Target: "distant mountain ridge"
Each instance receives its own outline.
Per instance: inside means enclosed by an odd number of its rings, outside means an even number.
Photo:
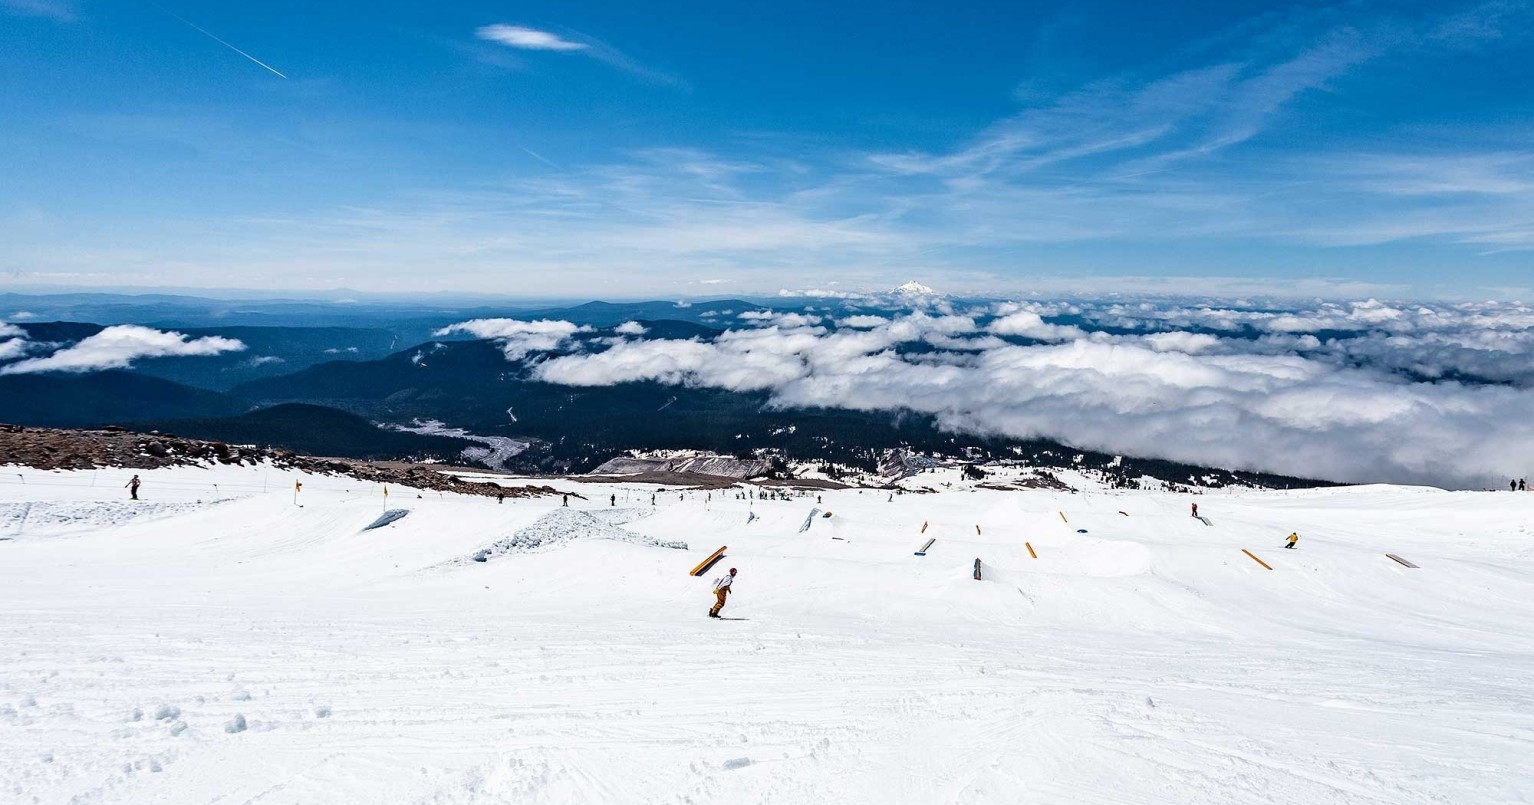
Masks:
[[[42,373],[38,374],[0,375],[0,422],[56,427],[76,427],[116,423],[153,418],[216,417],[240,415],[251,407],[248,403],[230,395],[193,387],[130,371],[110,370],[83,374]]]
[[[171,433],[181,437],[283,449],[307,455],[379,460],[405,458],[418,460],[457,461],[464,450],[476,446],[475,442],[446,436],[426,435],[378,428],[364,418],[332,408],[310,404],[290,403],[260,409],[232,417],[194,418],[143,421],[127,423],[132,430]]]

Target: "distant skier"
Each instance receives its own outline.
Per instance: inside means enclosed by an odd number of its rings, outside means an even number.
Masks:
[[[1284,547],[1288,549],[1295,549],[1299,538],[1297,532],[1292,532],[1286,539],[1286,543]]]
[[[1191,504],[1191,516],[1195,518],[1199,518],[1198,504],[1195,502]]]
[[[713,618],[720,617],[719,613],[725,605],[728,596],[731,591],[733,580],[737,573],[737,568],[730,568],[727,574],[716,580],[714,584],[714,589],[716,597],[716,604],[709,610],[709,616]]]
[[[568,507],[569,494],[562,494],[562,507]]]
[[[612,494],[610,500],[610,506],[615,507],[616,503],[616,494]]]
[[[130,492],[130,500],[139,500],[138,493],[141,483],[140,477],[135,474],[125,486]]]

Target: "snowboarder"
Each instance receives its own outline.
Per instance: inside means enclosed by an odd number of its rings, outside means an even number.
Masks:
[[[562,507],[568,507],[569,494],[562,494]]]
[[[130,500],[138,500],[138,491],[141,485],[141,481],[138,475],[135,474],[125,486],[130,492]]]
[[[1191,516],[1195,518],[1199,517],[1198,508],[1198,504],[1195,502],[1191,504]]]
[[[612,494],[610,500],[610,506],[615,507],[616,503],[616,494]]]
[[[713,618],[720,617],[719,613],[725,605],[728,596],[731,591],[733,580],[737,573],[737,568],[730,568],[727,574],[716,580],[714,584],[716,603],[709,611],[709,616]]]
[[[1299,538],[1297,532],[1292,532],[1286,539],[1286,543],[1284,547],[1288,549],[1295,549]]]

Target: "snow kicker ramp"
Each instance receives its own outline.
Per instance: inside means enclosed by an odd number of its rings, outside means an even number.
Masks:
[[[621,509],[606,509],[586,510],[559,508],[549,512],[530,524],[503,538],[499,539],[467,558],[474,562],[485,562],[492,558],[510,554],[543,552],[556,549],[574,540],[602,539],[653,547],[687,550],[688,545],[685,541],[655,539],[622,528],[615,524],[633,517],[633,512]]]
[[[410,510],[406,509],[391,509],[386,511],[373,521],[361,530],[368,531],[383,527],[393,523],[401,519],[410,514]]]

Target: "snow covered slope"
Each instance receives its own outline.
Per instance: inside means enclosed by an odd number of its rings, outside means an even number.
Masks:
[[[1145,492],[988,491],[955,484],[934,495],[841,490],[784,501],[636,486],[559,484],[590,517],[558,513],[559,497],[504,501],[391,488],[386,506],[412,512],[391,525],[363,531],[386,507],[381,489],[356,481],[229,466],[145,471],[144,502],[124,501],[127,472],[51,473],[5,467],[0,479],[0,801],[22,803],[1257,803],[1501,803],[1530,801],[1534,773],[1534,496],[1387,487],[1180,496]],[[723,622],[706,619],[711,578],[732,565],[741,570]],[[703,579],[686,572],[721,544],[728,557]],[[833,513],[799,532],[812,507]],[[525,542],[538,534],[539,550],[496,550]],[[1212,526],[1188,516],[1194,499]],[[1297,529],[1298,551],[1279,547]],[[464,561],[490,548],[491,562]]]

